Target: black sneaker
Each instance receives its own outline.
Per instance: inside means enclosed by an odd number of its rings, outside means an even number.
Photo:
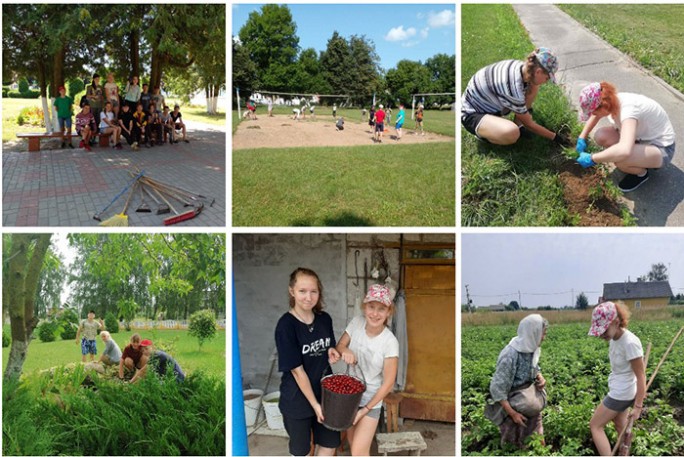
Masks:
[[[636,190],[640,186],[649,179],[649,175],[648,170],[644,176],[639,176],[631,174],[627,174],[618,184],[619,189],[626,193]]]
[[[62,142],[61,144],[61,148],[66,148],[66,142]]]
[[[533,133],[526,129],[526,127],[522,125],[519,126],[520,138],[529,139],[534,137],[535,136]]]

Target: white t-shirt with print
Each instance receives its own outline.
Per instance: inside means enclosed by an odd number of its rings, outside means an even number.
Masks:
[[[361,405],[367,404],[372,398],[382,385],[383,379],[383,369],[385,358],[399,357],[399,345],[398,341],[392,332],[386,327],[379,335],[372,337],[368,336],[365,330],[366,321],[364,316],[356,316],[348,325],[345,331],[352,338],[348,348],[354,353],[358,362],[358,366],[362,371],[365,377],[367,385],[367,389],[364,393],[361,400]],[[382,407],[382,402],[380,402],[372,408],[375,409]]]
[[[618,93],[618,98],[621,106],[620,115],[620,125],[616,125],[619,129],[622,122],[627,119],[637,119],[636,139],[641,142],[655,145],[661,147],[669,146],[675,142],[675,134],[674,129],[667,114],[660,104],[653,100],[643,95],[630,93]],[[613,118],[609,115],[609,121],[615,125],[617,124]]]
[[[641,342],[638,337],[625,328],[624,334],[617,340],[611,340],[609,346],[609,356],[611,367],[611,373],[608,380],[609,384],[609,391],[608,395],[615,400],[623,400],[628,401],[635,398],[637,389],[636,382],[636,376],[631,366],[630,361],[643,356],[643,350]]]

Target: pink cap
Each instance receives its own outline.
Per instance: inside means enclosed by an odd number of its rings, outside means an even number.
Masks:
[[[617,316],[617,312],[616,305],[612,302],[604,302],[597,306],[592,313],[592,323],[588,335],[599,337],[604,333],[612,322]]]
[[[392,305],[392,301],[389,288],[386,286],[378,284],[371,285],[363,301],[364,304],[372,302],[378,302],[384,305],[389,307]]]
[[[599,82],[594,82],[583,88],[579,97],[581,111],[580,116],[581,121],[586,122],[590,116],[601,104],[601,86]]]

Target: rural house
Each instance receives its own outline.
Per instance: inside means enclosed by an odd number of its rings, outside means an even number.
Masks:
[[[631,309],[650,309],[659,308],[667,306],[672,295],[672,291],[668,281],[667,281],[633,282],[606,283],[603,287],[603,301],[622,301]]]

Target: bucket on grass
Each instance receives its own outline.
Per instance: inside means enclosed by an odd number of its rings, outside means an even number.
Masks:
[[[255,425],[257,421],[257,417],[259,412],[262,397],[264,392],[259,389],[249,389],[243,391],[244,404],[245,420],[247,427],[251,427]]]
[[[352,424],[358,410],[362,396],[366,389],[366,385],[365,378],[359,367],[355,369],[361,373],[361,378],[349,374],[350,365],[347,365],[346,373],[342,374],[333,374],[323,377],[321,381],[322,393],[322,410],[324,418],[323,425],[332,430],[337,431],[342,431],[348,429]]]
[[[262,402],[266,416],[266,418],[269,429],[274,430],[284,430],[284,425],[282,415],[279,408],[279,404],[280,392],[276,391],[266,395],[262,398]]]

